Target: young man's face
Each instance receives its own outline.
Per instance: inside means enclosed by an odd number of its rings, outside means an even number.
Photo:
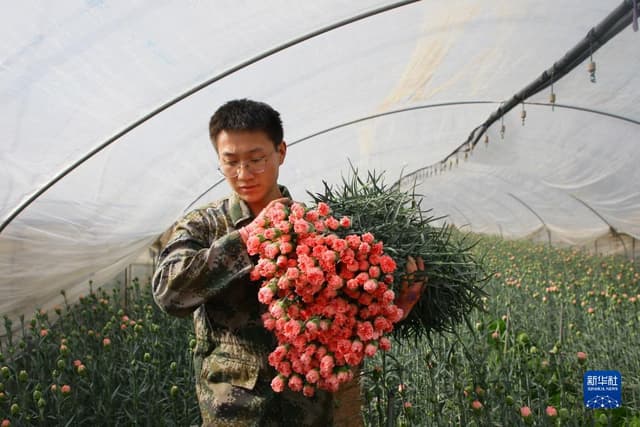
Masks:
[[[248,205],[256,216],[271,200],[281,197],[277,183],[279,167],[283,162],[286,154],[286,145],[283,140],[276,148],[273,143],[263,131],[254,132],[242,131],[222,131],[217,137],[215,142],[221,168],[225,170],[225,177],[231,187]]]

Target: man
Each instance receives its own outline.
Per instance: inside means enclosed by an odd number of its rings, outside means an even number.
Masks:
[[[176,224],[169,242],[160,255],[153,281],[154,298],[159,306],[169,314],[184,316],[193,313],[196,337],[194,356],[196,387],[204,426],[330,426],[333,422],[332,395],[319,390],[312,399],[289,390],[276,394],[269,385],[276,372],[267,362],[267,356],[276,346],[275,336],[261,325],[261,315],[267,309],[257,299],[258,284],[250,281],[249,274],[255,262],[247,253],[245,244],[252,221],[256,221],[266,207],[276,202],[291,203],[290,194],[285,187],[278,185],[278,172],[285,159],[287,150],[279,113],[265,103],[243,99],[228,102],[216,111],[210,121],[210,137],[219,159],[219,168],[233,192],[230,196],[190,212]],[[398,299],[406,302],[402,306],[408,313],[421,289],[421,284],[415,284]]]

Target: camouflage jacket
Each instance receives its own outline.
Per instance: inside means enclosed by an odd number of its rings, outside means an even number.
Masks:
[[[156,303],[169,314],[183,316],[193,313],[196,338],[194,357],[197,393],[204,425],[219,426],[268,426],[272,425],[323,426],[331,425],[331,395],[322,392],[310,399],[289,391],[274,393],[269,385],[276,372],[267,364],[267,356],[275,347],[275,337],[261,325],[261,315],[267,308],[257,300],[258,283],[250,281],[249,276],[255,260],[250,257],[237,229],[250,223],[254,217],[247,205],[235,194],[190,212],[175,225],[171,237],[160,255],[153,279],[153,292]],[[282,195],[290,197],[288,190],[281,186]]]

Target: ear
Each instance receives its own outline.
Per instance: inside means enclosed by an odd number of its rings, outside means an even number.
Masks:
[[[285,141],[284,140],[278,145],[277,152],[278,150],[279,161],[279,165],[282,165],[285,159],[287,150],[287,145]]]

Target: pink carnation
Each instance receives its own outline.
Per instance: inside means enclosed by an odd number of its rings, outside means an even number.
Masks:
[[[326,219],[325,222],[326,227],[330,229],[331,230],[336,230],[339,228],[340,224],[338,220],[337,221],[334,217],[330,217]]]
[[[386,337],[381,337],[379,341],[379,346],[380,350],[387,351],[391,349],[391,341]]]
[[[374,293],[376,290],[378,286],[377,281],[373,280],[368,280],[364,283],[363,287],[365,290],[366,291],[370,293]]]
[[[378,348],[377,345],[376,345],[372,343],[369,343],[365,346],[364,351],[364,352],[367,356],[372,357],[374,356],[377,351]]]
[[[283,378],[279,375],[275,377],[274,377],[271,383],[271,386],[274,391],[278,393],[279,393],[285,390],[284,389],[285,384]]]
[[[396,265],[395,261],[391,257],[387,255],[383,255],[380,259],[380,266],[383,272],[386,273],[391,273],[396,269]]]
[[[301,391],[303,386],[303,382],[299,375],[298,375],[293,374],[289,379],[288,384],[289,388],[293,391]]]
[[[328,216],[331,211],[330,206],[323,202],[319,202],[317,206],[317,212],[322,216]]]
[[[318,369],[313,368],[315,369],[312,369],[307,372],[305,377],[307,382],[311,384],[315,384],[319,379],[320,378],[320,374],[318,370]]]
[[[293,203],[290,207],[291,212],[291,216],[295,219],[300,219],[304,217],[305,210],[304,206],[299,203]]]
[[[267,286],[265,286],[260,289],[258,293],[258,300],[263,304],[270,304],[273,298],[274,294],[271,288]]]
[[[315,393],[315,388],[311,385],[308,384],[303,387],[303,395],[307,397],[313,397]]]
[[[259,237],[255,236],[250,236],[247,240],[246,244],[247,250],[250,255],[254,255],[258,253],[260,246],[260,242],[261,244]]]
[[[368,321],[364,321],[366,322],[359,322],[358,326],[357,327],[357,334],[360,339],[365,342],[371,340],[373,336],[374,330],[372,324]]]
[[[309,228],[309,223],[303,220],[296,220],[294,223],[294,231],[298,234],[304,234],[302,235],[309,233],[310,227]]]

